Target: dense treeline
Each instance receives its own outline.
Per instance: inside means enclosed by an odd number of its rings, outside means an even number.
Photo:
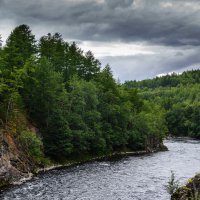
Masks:
[[[138,94],[136,90],[125,87],[116,83],[109,66],[102,68],[101,64],[90,51],[85,53],[74,43],[70,44],[65,41],[59,33],[51,34],[42,37],[37,42],[28,25],[20,25],[13,30],[6,42],[5,46],[1,47],[0,55],[0,130],[5,134],[13,134],[16,140],[20,141],[22,145],[32,157],[38,161],[42,155],[41,149],[44,144],[44,153],[52,158],[61,159],[65,159],[77,156],[106,154],[114,151],[127,150],[136,150],[154,148],[161,142],[167,132],[165,119],[161,107],[143,100]],[[29,127],[33,125],[39,131],[40,137],[34,135]]]
[[[132,88],[139,87],[140,89],[140,95],[149,102],[153,102],[158,105],[165,109],[165,117],[169,133],[176,136],[190,136],[200,138],[200,70],[194,70],[188,71],[180,75],[173,74],[150,80],[146,80],[137,82],[132,81],[124,83],[128,88]]]
[[[152,89],[160,87],[176,87],[180,85],[197,84],[197,83],[200,84],[200,70],[196,69],[198,70],[193,70],[184,72],[181,74],[172,73],[171,75],[167,75],[159,77],[154,78],[152,79],[148,79],[140,81],[127,81],[125,82],[126,86],[130,87],[131,88],[138,88],[143,89],[148,88],[152,88]]]

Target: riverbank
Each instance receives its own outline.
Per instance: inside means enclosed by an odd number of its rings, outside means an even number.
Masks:
[[[139,151],[123,151],[111,153],[106,155],[98,156],[87,156],[80,158],[79,158],[72,160],[68,160],[61,163],[51,163],[50,165],[42,167],[36,166],[30,171],[27,172],[23,174],[21,173],[19,177],[17,178],[12,179],[12,177],[10,177],[10,181],[8,178],[7,180],[1,176],[0,177],[0,189],[2,189],[12,185],[19,185],[27,181],[32,179],[33,177],[39,173],[45,172],[48,171],[55,169],[60,169],[77,165],[83,164],[89,162],[96,161],[100,161],[109,160],[121,157],[128,156],[135,156],[148,154],[155,153],[161,151],[166,151],[168,150],[166,146],[162,143],[158,145],[159,146],[155,149],[150,149]],[[5,167],[4,170],[6,170]],[[12,175],[13,174],[9,175],[12,176]]]
[[[171,175],[172,170],[175,174],[176,179],[182,184],[199,170],[200,160],[197,159],[200,152],[200,141],[192,140],[174,140],[165,140],[164,144],[168,147],[169,151],[145,154],[147,155],[130,156],[126,156],[119,159],[110,159],[99,162],[94,161],[69,167],[39,173],[30,180],[23,184],[9,187],[1,191],[0,199],[4,200],[9,199],[61,199],[65,200],[80,199],[104,199],[108,200],[119,199],[130,199],[167,200],[171,198],[167,191],[165,186],[167,185]]]
[[[181,187],[172,195],[171,200],[199,200],[200,198],[200,174],[198,174],[193,177],[194,178],[189,179],[186,185]]]

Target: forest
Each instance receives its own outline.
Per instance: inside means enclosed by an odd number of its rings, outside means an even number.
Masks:
[[[150,103],[156,104],[160,106],[164,109],[164,113],[168,131],[168,134],[175,136],[187,136],[196,138],[200,140],[200,70],[198,69],[184,72],[180,74],[173,73],[173,74],[146,80],[140,81],[127,81],[125,84],[127,88],[138,88],[139,96],[144,99]]]
[[[103,155],[114,152],[154,149],[169,133],[176,136],[185,135],[200,138],[200,94],[199,90],[200,70],[186,72],[181,75],[174,74],[150,80],[138,81],[128,81],[123,84],[118,83],[113,77],[110,65],[102,66],[99,60],[95,58],[91,51],[83,52],[75,42],[69,43],[63,39],[61,34],[57,33],[44,35],[37,41],[29,26],[21,24],[14,29],[0,49],[0,134],[10,134],[23,150],[37,163],[45,162],[44,157],[59,161],[88,155],[92,156]]]

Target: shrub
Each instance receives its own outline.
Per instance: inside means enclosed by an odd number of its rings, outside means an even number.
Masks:
[[[167,190],[170,195],[173,195],[178,188],[179,188],[179,183],[177,179],[176,181],[175,175],[173,171],[171,171],[171,176],[169,182],[168,180],[168,185],[166,187]]]
[[[29,157],[30,157],[36,161],[36,162],[41,163],[41,162],[43,159],[43,144],[40,137],[34,133],[30,131],[22,131],[20,135],[19,133],[18,140],[19,142],[22,147]]]

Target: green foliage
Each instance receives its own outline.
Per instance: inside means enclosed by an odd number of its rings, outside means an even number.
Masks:
[[[182,104],[178,104],[174,105],[172,109],[167,112],[166,117],[170,133],[171,133],[177,136],[189,136],[193,137],[200,138],[200,127],[199,123],[200,115],[200,104],[198,103],[194,103],[189,105]]]
[[[26,67],[30,68],[33,64],[35,69],[32,73],[32,75],[30,78],[30,82],[27,84],[26,89],[23,94],[25,102],[29,112],[29,114],[33,120],[37,123],[41,130],[43,134],[45,149],[46,153],[52,156],[57,157],[62,157],[68,155],[71,151],[72,146],[70,143],[70,137],[71,132],[68,127],[68,123],[65,117],[67,113],[68,105],[68,97],[66,89],[65,91],[62,75],[60,72],[55,71],[55,69],[49,61],[45,58],[42,58],[36,62],[28,63],[31,65]]]
[[[51,35],[49,32],[47,36],[42,36],[39,42],[39,52],[41,57],[45,57],[50,61],[57,71],[60,71],[64,69],[65,65],[65,51],[66,45],[62,38],[62,36],[58,33],[53,34],[55,35]]]
[[[39,44],[39,52],[41,57],[45,57],[52,63],[56,70],[63,73],[63,76],[65,81],[69,81],[73,76],[78,76],[83,79],[88,81],[94,78],[100,71],[100,63],[96,58],[95,60],[94,56],[91,51],[89,51],[84,55],[82,50],[77,46],[75,42],[74,41],[71,45],[64,41],[62,37],[59,33],[54,33],[56,34],[52,35],[50,33],[46,36],[41,37]]]
[[[160,77],[157,77],[153,79],[148,79],[141,81],[129,81],[125,82],[125,85],[130,88],[135,88],[146,89],[144,88],[154,89],[160,87],[176,87],[180,85],[185,85],[198,83],[199,85],[200,81],[200,70],[193,70],[191,71],[183,72],[181,75],[174,73],[173,74]]]
[[[166,128],[164,114],[164,110],[159,106],[144,100],[135,88],[131,89],[123,85],[118,84],[113,77],[111,69],[108,65],[101,70],[101,64],[94,56],[90,50],[86,54],[79,48],[75,42],[71,44],[65,42],[59,33],[51,34],[41,37],[37,46],[33,35],[27,25],[22,25],[15,28],[9,37],[6,44],[0,51],[0,115],[1,121],[5,122],[13,116],[19,116],[14,114],[16,110],[27,115],[27,119],[38,128],[41,136],[45,154],[56,160],[67,159],[89,155],[98,155],[126,149],[133,150],[145,150],[156,148],[165,136]],[[29,156],[37,160],[41,155],[41,142],[36,136],[29,132],[25,131],[27,127],[23,127],[20,131],[15,132],[19,134],[19,139],[24,145]],[[28,142],[34,142],[29,146]],[[11,101],[14,106],[10,107]]]
[[[81,152],[90,152],[90,148],[91,142],[94,139],[100,137],[96,134],[100,134],[100,120],[101,114],[97,111],[97,107],[99,103],[99,101],[97,95],[97,89],[93,83],[91,82],[87,82],[83,80],[73,79],[69,84],[70,91],[69,96],[69,107],[68,116],[67,116],[70,128],[72,131],[74,147],[75,148],[74,150],[77,154]],[[80,149],[82,145],[83,149]]]
[[[21,146],[28,156],[30,157],[35,161],[39,163],[40,163],[43,158],[43,145],[41,139],[34,133],[30,131],[24,131],[20,133],[17,138],[20,143]]]
[[[2,39],[1,41],[2,38],[0,34],[0,50],[2,46]]]
[[[7,67],[11,68],[11,71],[14,67],[18,68],[22,68],[24,65],[27,59],[31,57],[35,52],[36,54],[35,36],[32,34],[30,29],[29,26],[25,25],[20,25],[14,29],[8,38],[6,42],[6,47],[5,45],[4,50],[6,54]]]
[[[179,136],[189,136],[197,138],[200,138],[200,129],[199,125],[200,113],[200,81],[200,70],[195,70],[186,72],[180,75],[174,74],[150,80],[146,80],[137,82],[127,82],[124,86],[133,88],[137,87],[141,88],[139,92],[142,98],[146,99],[149,103],[158,105],[165,109],[163,110],[165,117],[166,122],[168,129],[168,133],[172,135]]]
[[[2,104],[0,104],[4,107],[10,108],[9,107],[10,103],[15,95],[18,95],[19,90],[23,88],[24,87],[23,80],[24,79],[26,79],[26,71],[24,67],[26,61],[36,52],[35,37],[31,32],[30,28],[26,25],[21,25],[17,27],[16,27],[10,35],[6,42],[6,44],[0,51],[0,100]]]
[[[78,68],[78,75],[82,78],[88,81],[95,78],[100,71],[101,64],[100,64],[99,60],[95,59],[95,58],[92,52],[90,51],[86,52],[86,53],[84,57],[84,61],[82,65]]]
[[[177,179],[176,181],[175,175],[173,171],[171,171],[171,177],[169,181],[168,182],[168,186],[167,184],[166,189],[170,195],[173,195],[175,191],[179,188],[179,183]]]

